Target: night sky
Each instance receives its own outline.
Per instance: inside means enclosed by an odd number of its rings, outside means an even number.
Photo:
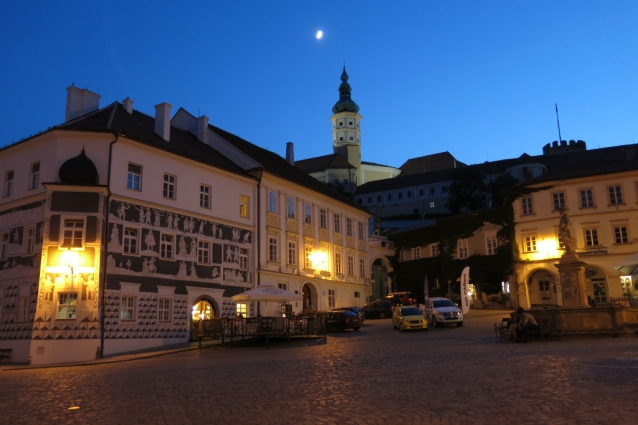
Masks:
[[[562,139],[583,139],[591,148],[633,143],[638,136],[638,41],[636,1],[373,1],[153,1],[5,1],[0,21],[2,56],[0,61],[1,147],[64,122],[66,87],[72,84],[102,94],[100,107],[130,97],[136,109],[154,116],[154,105],[165,101],[173,105],[173,115],[181,106],[195,115],[208,115],[210,123],[284,156],[286,142],[294,142],[297,160],[332,153],[330,110],[338,98],[339,77],[345,62],[354,99],[361,108],[363,160],[398,167],[409,158],[446,151],[467,164],[542,153],[542,146],[558,139],[555,108],[558,103]],[[317,40],[318,29],[325,34]]]

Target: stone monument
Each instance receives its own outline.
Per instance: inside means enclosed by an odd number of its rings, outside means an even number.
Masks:
[[[559,235],[563,243],[565,251],[556,266],[559,271],[560,279],[560,291],[558,291],[562,296],[564,307],[583,307],[588,305],[586,296],[585,285],[585,263],[580,261],[575,251],[575,246],[574,239],[571,232],[571,222],[564,208],[560,209]]]

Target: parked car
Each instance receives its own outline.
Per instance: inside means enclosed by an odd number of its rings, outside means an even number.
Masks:
[[[386,299],[394,300],[398,301],[399,304],[404,305],[416,305],[416,300],[413,296],[409,291],[404,291],[400,292],[393,292],[386,295]]]
[[[428,322],[423,313],[417,306],[398,306],[394,308],[393,318],[393,328],[397,328],[401,331],[408,330],[413,330],[417,329],[422,330],[428,330]]]
[[[455,323],[459,327],[463,325],[463,314],[461,310],[454,302],[447,298],[439,297],[434,297],[426,300],[427,310],[430,313],[428,318],[433,327],[440,324]]]
[[[338,331],[343,332],[348,329],[353,329],[354,331],[358,331],[361,325],[361,322],[358,315],[354,312],[347,310],[342,311],[332,312],[326,313],[326,326],[328,331],[334,330]]]
[[[380,299],[373,302],[368,303],[363,306],[362,309],[367,319],[377,318],[381,319],[390,318],[392,315],[392,303],[388,300]]]
[[[365,314],[364,312],[361,308],[353,306],[351,307],[342,307],[336,308],[332,310],[333,312],[346,310],[351,311],[355,313],[359,316],[361,323],[363,324],[365,320]]]

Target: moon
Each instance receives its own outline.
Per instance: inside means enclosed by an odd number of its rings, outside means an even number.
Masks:
[[[316,34],[316,38],[319,39],[321,39],[323,36],[323,31],[319,30],[318,30]]]

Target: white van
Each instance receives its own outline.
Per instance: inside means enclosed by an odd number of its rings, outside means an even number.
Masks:
[[[428,313],[428,319],[432,326],[435,327],[440,324],[455,323],[459,327],[463,325],[463,314],[460,308],[453,302],[450,299],[441,297],[426,298],[426,309]]]

